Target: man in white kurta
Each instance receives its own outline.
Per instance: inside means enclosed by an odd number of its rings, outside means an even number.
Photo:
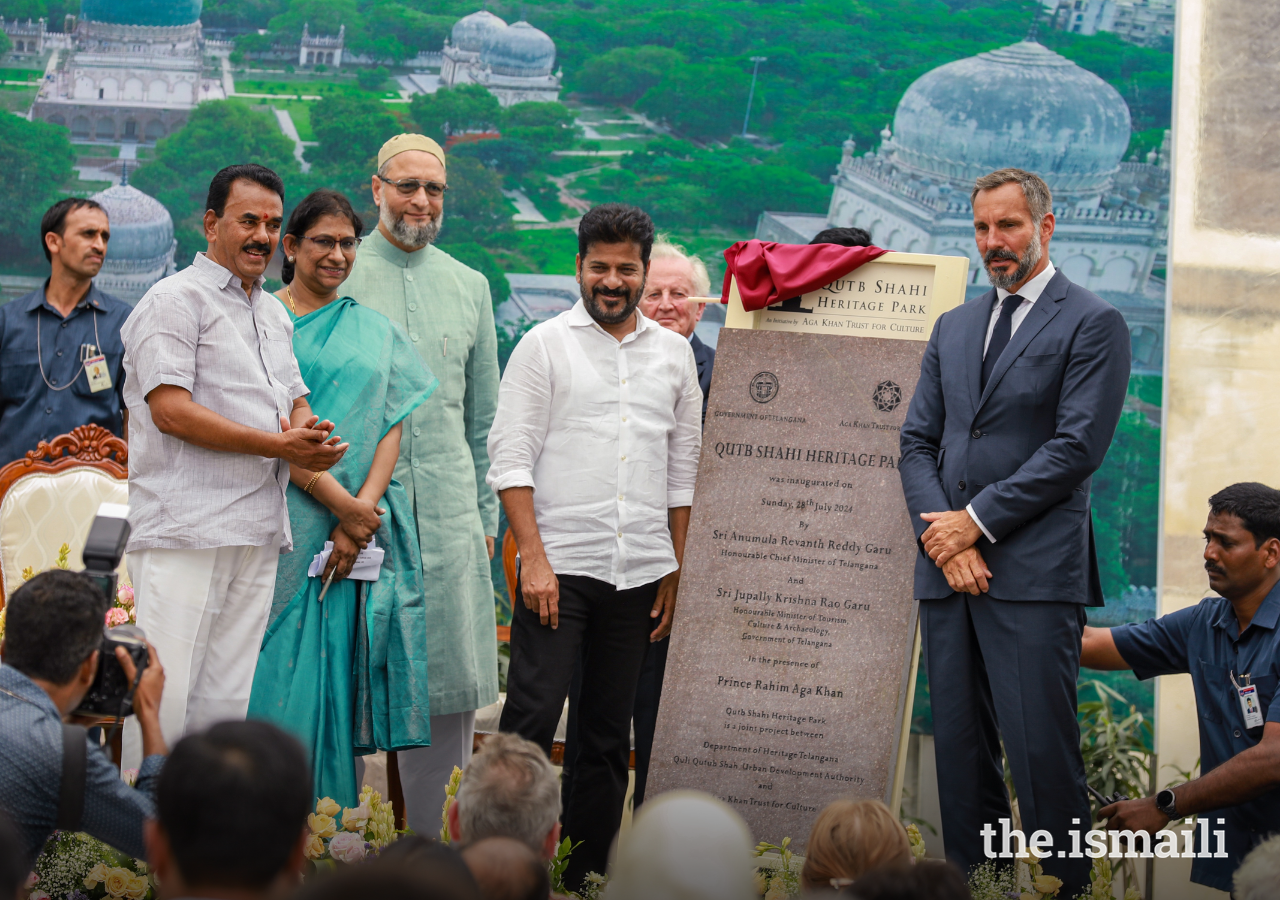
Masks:
[[[440,145],[421,135],[403,134],[388,141],[381,151],[372,190],[380,209],[379,227],[362,243],[352,275],[342,286],[345,293],[403,326],[420,355],[440,380],[440,388],[407,419],[395,478],[404,485],[414,508],[422,554],[428,629],[428,668],[431,746],[396,753],[409,825],[422,834],[436,831],[452,767],[465,767],[470,759],[476,710],[498,700],[497,649],[490,563],[497,531],[497,499],[484,481],[489,464],[486,440],[496,407],[499,376],[492,305],[487,279],[433,245],[443,217],[446,170]]]

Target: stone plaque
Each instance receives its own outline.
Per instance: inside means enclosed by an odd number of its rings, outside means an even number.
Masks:
[[[679,598],[651,766],[649,795],[683,787],[706,791],[729,803],[744,816],[757,839],[778,842],[787,835],[800,853],[820,808],[843,795],[882,799],[895,807],[895,777],[916,632],[913,574],[916,547],[898,476],[899,433],[919,372],[925,341],[727,328],[721,331]]]
[[[930,312],[934,295],[935,267],[931,265],[903,265],[871,261],[850,274],[832,281],[817,290],[760,311],[756,327],[766,330],[815,332],[918,341],[927,340],[932,323]]]

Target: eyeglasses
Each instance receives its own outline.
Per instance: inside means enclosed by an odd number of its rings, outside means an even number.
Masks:
[[[361,243],[361,238],[346,238],[338,240],[326,236],[312,237],[303,235],[300,239],[312,242],[320,250],[325,253],[330,253],[334,248],[336,244],[344,254],[349,255],[354,254]]]
[[[419,189],[425,190],[428,196],[434,198],[439,198],[448,190],[448,186],[443,183],[431,181],[421,181],[413,179],[394,181],[379,175],[377,177],[385,184],[395,186],[401,196],[410,197],[416,195]]]

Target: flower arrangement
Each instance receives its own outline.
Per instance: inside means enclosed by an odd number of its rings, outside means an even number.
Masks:
[[[972,900],[1006,900],[1011,897],[1020,900],[1040,900],[1057,897],[1062,885],[1060,879],[1043,874],[1036,858],[1030,854],[1019,855],[1014,867],[994,861],[973,869],[968,884]],[[1093,860],[1091,872],[1091,888],[1080,893],[1074,900],[1113,900],[1115,893],[1113,870],[1109,859],[1104,856]],[[1141,895],[1133,886],[1124,891],[1123,900],[1141,900]]]
[[[440,833],[440,840],[445,843],[450,843],[452,839],[450,832],[448,818],[449,809],[453,804],[463,776],[463,771],[460,767],[454,766],[449,780],[446,786],[446,796],[443,804],[441,816],[442,825]]]
[[[130,582],[122,582],[118,584],[116,595],[111,606],[105,614],[105,626],[110,627],[126,624],[136,624],[136,613],[133,588]],[[62,543],[53,567],[65,570],[69,568],[70,544]],[[33,567],[28,566],[21,571],[22,581],[29,581],[36,573]],[[3,640],[5,623],[5,609],[0,607],[0,640]]]
[[[118,584],[113,604],[106,614],[105,623],[108,628],[126,624],[136,625],[136,610],[134,600],[134,590],[131,584],[127,582],[122,582]]]
[[[909,842],[911,853],[914,861],[918,861],[924,858],[926,854],[926,847],[922,836],[916,823],[912,822],[905,826]]]
[[[46,843],[24,888],[26,900],[153,900],[155,893],[154,879],[145,862],[127,857],[85,833],[55,832]]]
[[[349,864],[362,861],[371,855],[375,855],[400,836],[396,829],[393,805],[390,801],[383,801],[380,793],[365,785],[359,796],[359,805],[354,808],[344,808],[331,798],[323,797],[317,800],[315,812],[308,816],[309,837],[304,853],[315,869],[334,867],[337,863]]]
[[[783,900],[787,898],[799,896],[801,889],[799,868],[789,847],[792,838],[785,837],[780,846],[762,841],[756,846],[753,856],[760,858],[769,852],[778,853],[778,861],[774,863],[769,862],[756,868],[753,875],[756,892],[767,900]]]
[[[1060,879],[1044,873],[1039,863],[1040,857],[1033,851],[1028,850],[1017,856],[1017,875],[1020,900],[1044,900],[1056,897],[1064,884]]]
[[[548,873],[553,895],[564,897],[570,900],[604,900],[609,877],[592,871],[585,874],[585,882],[580,892],[573,891],[564,886],[563,878],[571,853],[581,842],[572,842],[569,837],[564,837],[558,845],[555,856],[548,862]]]

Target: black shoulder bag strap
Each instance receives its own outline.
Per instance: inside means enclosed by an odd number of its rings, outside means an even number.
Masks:
[[[75,832],[80,830],[83,818],[87,772],[87,745],[86,730],[81,726],[63,723],[62,728],[63,757],[56,826],[59,831]]]

